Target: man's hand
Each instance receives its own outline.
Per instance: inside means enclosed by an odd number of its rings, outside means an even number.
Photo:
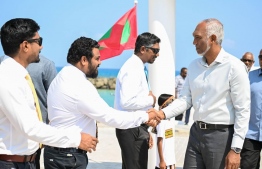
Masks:
[[[152,96],[154,101],[152,106],[155,107],[156,99],[156,98],[152,92],[153,91],[149,91],[149,96]]]
[[[151,120],[146,123],[149,127],[150,126],[155,127],[160,123],[156,120]]]
[[[148,122],[152,120],[155,120],[159,123],[161,119],[160,118],[158,114],[157,110],[156,110],[152,108],[147,111],[147,112],[149,116],[149,118]]]
[[[225,162],[225,169],[238,169],[240,166],[240,154],[235,153],[233,150],[230,150],[226,157]]]
[[[158,112],[158,116],[161,120],[166,119],[166,117],[163,111],[161,110],[159,111]]]
[[[85,133],[81,133],[81,139],[80,144],[78,148],[89,152],[90,153],[93,151],[91,150],[95,151],[96,150],[96,146],[98,142],[98,139],[94,137],[93,137],[90,135]]]

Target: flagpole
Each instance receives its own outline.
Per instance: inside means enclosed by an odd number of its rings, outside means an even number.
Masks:
[[[175,66],[174,62],[175,52],[175,0],[164,0],[158,1],[148,0],[149,5],[148,10],[149,8],[149,32],[154,34],[158,36],[161,40],[160,47],[160,52],[159,56],[153,64],[149,64],[148,66],[149,82],[151,86],[152,91],[157,98],[163,93],[175,95]],[[148,162],[148,169],[155,168],[156,163],[157,143],[156,145],[157,140],[155,135],[153,146],[149,151]],[[156,105],[156,110],[159,107]],[[161,11],[165,10],[165,12]]]

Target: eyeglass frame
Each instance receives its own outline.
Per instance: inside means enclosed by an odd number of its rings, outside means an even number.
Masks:
[[[27,41],[29,43],[33,43],[34,42],[38,44],[40,46],[42,46],[43,38],[41,37],[34,39],[28,39],[24,41]]]
[[[254,63],[254,60],[246,59],[241,59],[242,62],[245,62]]]
[[[158,48],[156,48],[145,46],[145,48],[151,49],[154,54],[158,54],[160,51],[160,49]]]

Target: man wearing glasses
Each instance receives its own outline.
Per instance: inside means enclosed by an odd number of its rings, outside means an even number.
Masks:
[[[39,54],[43,47],[42,44],[42,38],[40,37],[38,32],[40,28],[38,24],[34,20],[25,18],[18,18],[7,21],[1,28],[1,42],[5,55],[0,66],[0,120],[0,169],[35,169],[35,163],[36,151],[41,147],[41,143],[47,145],[61,147],[76,147],[90,152],[95,149],[98,141],[97,138],[91,136],[91,135],[69,130],[61,129],[57,129],[43,123],[38,101],[31,79],[26,68],[29,64],[39,60]]]
[[[249,124],[248,131],[246,135],[243,147],[241,154],[241,168],[255,169],[260,168],[260,156],[262,148],[262,129],[261,131],[262,116],[261,118],[262,111],[261,107],[262,103],[262,55],[262,48],[258,57],[259,61],[260,68],[249,72],[250,90],[251,90],[250,95],[251,93],[251,104],[250,109],[251,111]]]
[[[156,98],[152,92],[149,84],[147,80],[147,72],[144,64],[147,63],[152,64],[159,55],[160,45],[159,47],[160,39],[153,34],[146,32],[138,36],[136,40],[134,53],[124,64],[120,70],[117,77],[115,93],[115,102],[114,107],[119,110],[123,110],[132,112],[138,110],[146,110],[155,106]],[[148,148],[151,148],[153,144],[147,129],[148,129],[148,125],[143,125],[134,128],[124,129],[116,129],[116,135],[121,149],[122,159],[122,169],[147,169],[148,153]]]
[[[255,61],[254,60],[253,54],[251,52],[247,52],[242,56],[241,60],[246,66],[248,70],[249,71],[253,70],[253,66]]]

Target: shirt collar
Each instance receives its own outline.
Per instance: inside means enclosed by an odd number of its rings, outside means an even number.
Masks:
[[[214,65],[216,63],[223,63],[226,59],[226,53],[224,49],[222,47],[221,49],[215,60],[214,59],[213,63],[212,63],[208,66]],[[206,62],[206,58],[203,56],[200,61],[200,62],[203,66],[207,66],[208,67],[207,63]]]
[[[28,72],[22,65],[17,62],[12,58],[6,55],[5,55],[2,62],[1,63],[3,66],[7,64],[9,70],[10,69],[11,69],[21,76],[25,77],[28,73]]]
[[[259,68],[258,71],[258,75],[261,76],[262,74],[262,68]]]

